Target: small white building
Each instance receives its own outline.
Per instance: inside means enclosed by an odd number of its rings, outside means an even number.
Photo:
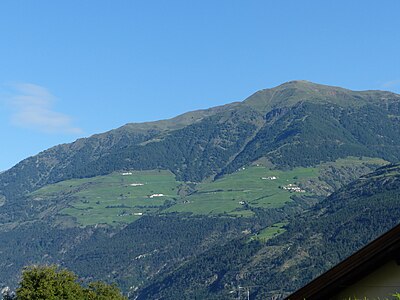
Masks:
[[[160,197],[164,197],[165,195],[161,193],[157,194],[153,194],[149,196],[149,198]]]
[[[275,176],[270,176],[266,177],[261,177],[262,180],[275,180],[278,178]]]

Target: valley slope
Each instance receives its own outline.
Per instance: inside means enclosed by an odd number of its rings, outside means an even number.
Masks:
[[[271,89],[261,90],[243,101],[209,109],[190,112],[169,120],[145,123],[134,123],[69,144],[59,145],[22,161],[12,168],[0,174],[0,251],[4,259],[0,263],[0,284],[15,285],[18,273],[24,265],[35,263],[56,263],[70,268],[86,280],[99,279],[118,282],[127,294],[151,297],[176,295],[178,283],[186,282],[189,298],[194,295],[225,297],[226,289],[234,289],[235,284],[260,285],[283,294],[289,291],[289,287],[278,288],[276,283],[283,279],[295,286],[300,285],[364,243],[375,234],[394,224],[391,219],[356,241],[347,235],[351,242],[343,244],[334,256],[325,263],[319,261],[312,272],[300,277],[301,262],[308,261],[294,257],[297,252],[283,251],[297,241],[324,240],[324,234],[298,236],[299,228],[309,228],[309,233],[324,228],[319,220],[328,202],[338,196],[327,196],[360,177],[390,163],[397,163],[400,158],[400,96],[385,91],[367,91],[359,92],[302,81],[292,81]],[[218,262],[226,251],[235,255],[226,257],[227,264],[241,266],[234,277],[232,269],[220,270],[213,264],[212,254]],[[205,279],[188,274],[186,266],[217,271]],[[330,243],[318,244],[311,256],[321,260]],[[344,214],[349,217],[358,213],[349,201],[342,201]],[[342,225],[327,217],[331,228],[338,228]],[[266,289],[256,289],[254,295],[266,295]],[[285,269],[296,275],[288,281]],[[376,212],[377,220],[387,216]],[[380,207],[371,205],[370,214]],[[207,267],[200,258],[210,262]],[[267,269],[274,273],[266,273],[261,269]],[[198,280],[199,287],[192,286]]]
[[[138,294],[138,299],[172,299],[179,296],[180,299],[235,299],[241,292],[249,290],[251,299],[281,299],[307,283],[383,233],[398,224],[400,219],[400,165],[389,165],[362,177],[336,192],[309,210],[290,219],[287,223],[275,225],[276,230],[273,238],[265,240],[260,239],[255,235],[249,235],[213,248],[183,264],[168,274],[162,274],[155,278],[152,283]]]

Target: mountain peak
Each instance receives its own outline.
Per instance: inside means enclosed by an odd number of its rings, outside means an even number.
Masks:
[[[305,80],[292,80],[279,85],[271,89],[286,89],[290,88],[305,89],[309,89],[318,92],[326,90],[335,90],[346,91],[350,91],[350,90],[340,87],[321,84]]]
[[[315,85],[315,83],[305,80],[293,80],[286,82],[278,86],[296,85]]]
[[[249,97],[243,103],[263,112],[267,112],[274,108],[286,106],[292,106],[300,102],[326,103],[330,103],[345,107],[352,106],[361,106],[370,103],[376,103],[382,101],[386,101],[389,99],[394,99],[399,102],[400,96],[393,93],[373,90],[371,91],[362,91],[358,92],[339,87],[314,83],[306,80],[292,80],[272,88],[260,90]]]

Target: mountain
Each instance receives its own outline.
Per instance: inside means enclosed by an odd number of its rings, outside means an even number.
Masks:
[[[136,295],[175,295],[185,266],[214,271],[213,255],[218,263],[223,255],[229,264],[235,264],[245,271],[237,275],[247,284],[260,281],[264,286],[279,289],[276,285],[265,283],[262,278],[270,273],[257,273],[262,261],[277,279],[282,278],[274,267],[280,264],[261,253],[267,252],[264,242],[279,243],[284,237],[296,240],[300,226],[309,227],[310,232],[322,229],[322,224],[313,220],[315,215],[307,215],[329,201],[324,199],[347,184],[385,165],[398,162],[400,157],[400,95],[382,91],[354,91],[302,81],[291,81],[274,88],[258,91],[243,101],[187,113],[168,120],[144,123],[133,123],[68,144],[59,145],[24,160],[0,175],[0,249],[3,259],[0,263],[0,284],[13,286],[23,265],[38,263],[56,263],[67,267],[89,282],[96,279],[115,281],[128,293]],[[197,275],[187,275],[188,297],[199,294],[220,297],[225,291],[220,284],[231,287],[224,279],[240,284],[229,271],[226,275],[213,273],[208,279],[200,278],[199,287],[192,286]],[[292,246],[280,244],[270,248],[282,264],[292,254],[280,251]],[[359,242],[343,245],[340,253],[347,253],[370,238],[366,235]],[[291,260],[283,269],[289,268],[293,274],[298,274],[301,266]],[[350,202],[344,201],[343,211],[350,215],[360,211],[353,211]],[[342,256],[338,254],[327,264],[318,263],[317,273]],[[331,244],[325,243],[313,257],[321,259],[324,248]],[[314,273],[296,280],[292,287],[312,277]],[[201,282],[213,282],[212,291],[208,290]],[[285,293],[290,289],[282,286],[278,291]],[[339,227],[332,218],[330,228]],[[209,267],[196,259],[210,261]],[[159,285],[164,279],[171,283]],[[250,274],[260,274],[256,279]],[[266,291],[259,289],[260,296]]]
[[[118,129],[77,141],[71,144],[59,145],[23,161],[4,173],[0,174],[0,194],[11,200],[18,194],[31,191],[48,184],[72,178],[81,178],[110,173],[115,170],[130,169],[142,170],[159,168],[171,170],[180,180],[199,182],[207,178],[228,173],[250,162],[265,156],[279,168],[299,166],[308,166],[324,161],[331,161],[348,155],[379,157],[395,162],[399,156],[399,136],[400,96],[392,93],[376,91],[355,92],[340,88],[325,86],[303,81],[292,81],[271,89],[259,91],[240,103],[234,103],[215,108],[188,113],[169,120],[137,124],[128,124]]]
[[[362,177],[334,193],[308,211],[292,219],[284,226],[281,234],[265,242],[249,236],[217,246],[183,264],[170,273],[160,275],[138,294],[138,299],[174,299],[177,295],[181,299],[232,299],[240,294],[239,286],[246,292],[249,288],[251,299],[280,299],[304,285],[386,231],[398,224],[400,219],[400,165],[389,165]]]

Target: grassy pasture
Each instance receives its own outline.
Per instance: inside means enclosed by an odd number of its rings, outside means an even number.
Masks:
[[[251,208],[279,208],[291,201],[291,197],[298,193],[281,188],[291,184],[301,187],[305,187],[306,191],[300,195],[313,195],[311,186],[307,183],[311,178],[314,185],[321,186],[327,184],[319,179],[323,171],[333,167],[340,168],[354,167],[361,164],[384,165],[385,161],[378,159],[349,157],[345,159],[340,159],[335,162],[327,162],[315,167],[303,168],[297,168],[290,170],[272,170],[268,167],[260,165],[255,165],[243,168],[234,173],[225,176],[213,182],[204,182],[196,185],[194,193],[184,197],[178,196],[178,189],[182,183],[175,180],[174,174],[166,170],[138,171],[122,172],[91,178],[69,180],[46,186],[31,194],[32,199],[36,201],[67,199],[68,207],[61,210],[60,214],[74,217],[81,226],[104,223],[114,225],[133,222],[141,216],[147,214],[181,212],[191,213],[199,215],[216,215],[221,214],[240,217],[250,217],[254,214]],[[162,197],[149,197],[155,194],[163,194]]]
[[[332,162],[323,163],[315,167],[311,167],[305,168],[301,167],[290,170],[272,170],[265,166],[259,165],[255,165],[240,169],[234,173],[225,176],[213,182],[207,182],[201,183],[196,186],[196,192],[188,196],[181,199],[174,205],[165,210],[165,212],[190,212],[194,214],[226,214],[238,216],[252,216],[251,207],[270,208],[278,208],[283,206],[290,201],[295,192],[282,189],[282,187],[291,184],[302,186],[307,180],[312,179],[322,185],[325,183],[318,180],[322,170],[333,167],[338,168],[343,168],[364,165],[372,165],[381,166],[388,163],[380,158],[356,157],[348,157]],[[313,195],[309,190],[300,195]],[[277,177],[273,180],[268,178]]]
[[[121,175],[124,173],[115,173],[105,176],[100,176],[92,178],[70,180],[51,185],[43,188],[33,193],[34,199],[41,200],[63,196],[68,196],[73,198],[68,207],[59,212],[74,217],[82,225],[91,225],[101,223],[113,224],[128,223],[140,218],[140,214],[152,213],[158,210],[168,201],[176,201],[179,182],[176,181],[173,174],[169,171],[157,170],[155,171],[134,171],[127,175]],[[160,197],[149,197],[154,194],[164,194]]]
[[[297,183],[305,179],[318,176],[319,168],[296,168],[289,171],[271,170],[262,166],[252,166],[240,170],[232,174],[226,176],[213,182],[198,184],[196,192],[182,199],[176,204],[165,211],[170,212],[191,212],[195,214],[214,214],[225,213],[235,215],[251,216],[252,214],[250,207],[279,208],[289,201],[293,193],[279,187]],[[276,176],[276,179],[269,179]]]
[[[288,224],[287,222],[278,222],[280,223],[276,223],[270,226],[265,228],[256,234],[255,236],[251,237],[251,240],[260,240],[261,242],[265,242],[285,232],[286,230],[287,229],[282,228]]]

